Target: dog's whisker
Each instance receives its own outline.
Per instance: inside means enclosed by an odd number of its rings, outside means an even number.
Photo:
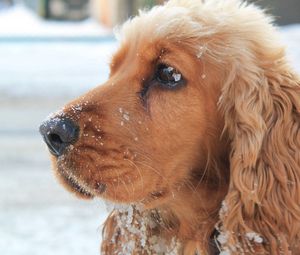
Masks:
[[[203,173],[202,172],[201,177],[200,179],[196,185],[195,190],[196,191],[199,186],[202,182],[207,174],[210,168],[211,160],[210,151],[208,151],[206,163]]]
[[[137,170],[141,180],[142,186],[142,190],[144,190],[144,181],[143,177],[139,168],[136,164],[135,162],[134,164],[134,162],[130,160],[125,158],[124,160],[130,162],[136,169]]]
[[[135,186],[130,178],[128,178],[129,182],[131,184],[132,190],[131,199],[132,201],[135,196]]]
[[[114,198],[116,201],[117,197],[117,192],[113,181],[112,183],[114,194]]]
[[[150,161],[151,162],[153,162],[153,158],[150,158],[150,157],[146,155],[146,153],[140,150],[139,151],[135,151],[133,152],[137,155],[139,155],[143,158]]]
[[[131,193],[128,187],[126,182],[124,180],[123,181],[121,177],[120,179],[122,183],[123,183],[125,188],[127,192],[129,197],[131,196]]]
[[[189,187],[194,194],[196,191],[196,189],[192,182],[188,179],[185,179],[183,182],[184,185],[185,183],[188,187],[188,189]]]
[[[129,128],[124,124],[124,121],[122,127],[123,128],[135,139],[137,136],[137,134],[135,133]]]
[[[160,171],[151,166],[147,164],[145,163],[147,162],[141,161],[136,161],[136,163],[143,165],[149,169],[153,171],[162,178],[169,183],[169,182],[160,172]]]
[[[119,188],[120,184],[120,176],[119,171],[116,171],[117,175],[117,188]],[[125,187],[126,189],[126,186]]]

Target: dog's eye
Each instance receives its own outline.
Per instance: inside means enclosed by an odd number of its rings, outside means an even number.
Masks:
[[[155,77],[158,82],[164,86],[168,87],[169,88],[174,88],[181,83],[182,83],[183,79],[182,74],[175,69],[174,67],[168,66],[164,64],[159,64],[161,65],[158,65],[156,73],[156,77]]]

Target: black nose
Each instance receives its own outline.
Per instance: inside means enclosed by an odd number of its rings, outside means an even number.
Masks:
[[[69,145],[73,144],[77,141],[79,133],[79,127],[74,124],[71,120],[63,118],[54,118],[46,121],[42,123],[39,129],[40,132],[51,153],[56,156],[62,155],[64,151]]]

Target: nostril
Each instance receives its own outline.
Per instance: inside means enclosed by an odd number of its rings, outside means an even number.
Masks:
[[[59,146],[62,144],[63,144],[63,142],[59,135],[57,134],[49,134],[48,138],[51,142],[51,144]]]
[[[44,135],[44,139],[51,153],[56,156],[59,156],[64,148],[65,147],[63,142],[59,135],[58,134],[50,133],[45,136]]]

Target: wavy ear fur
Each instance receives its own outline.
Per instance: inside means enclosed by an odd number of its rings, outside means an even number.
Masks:
[[[223,88],[220,105],[224,112],[225,126],[231,140],[230,171],[230,187],[224,202],[224,207],[220,210],[221,226],[220,231],[223,236],[222,251],[228,250],[233,254],[270,254],[274,255],[285,254],[300,254],[300,249],[296,247],[300,237],[300,84],[299,79],[285,63],[283,50],[279,50],[277,56],[268,56],[266,52],[258,57],[261,61],[251,55],[243,56],[243,62],[232,66],[227,83]]]

